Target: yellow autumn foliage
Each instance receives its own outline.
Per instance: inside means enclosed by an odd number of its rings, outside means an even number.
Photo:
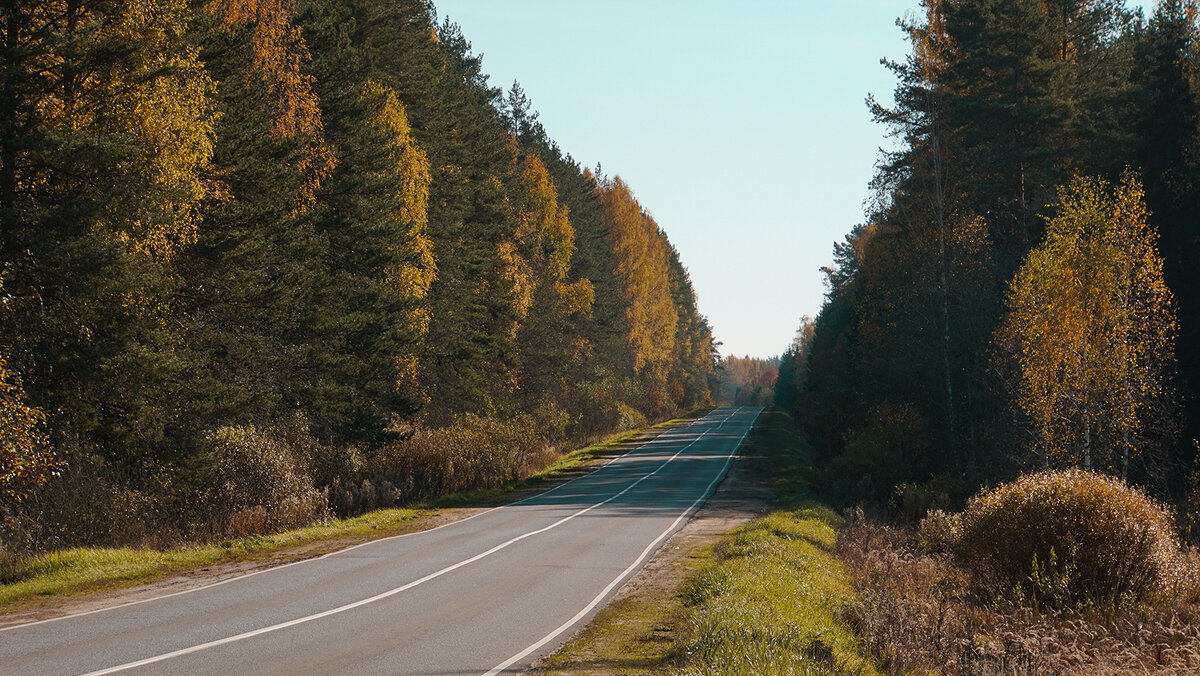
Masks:
[[[535,154],[528,154],[525,158],[521,181],[523,202],[519,211],[518,240],[527,244],[535,265],[541,268],[542,274],[553,283],[561,282],[569,271],[571,258],[575,248],[575,234],[570,222],[568,207],[559,205],[557,189],[542,161]]]
[[[1045,243],[1031,253],[1011,284],[1008,300],[1009,312],[1000,330],[1001,341],[1015,357],[1019,374],[1017,402],[1034,424],[1044,459],[1086,466],[1125,464],[1139,450],[1138,437],[1145,413],[1164,395],[1164,381],[1173,357],[1173,341],[1176,330],[1171,294],[1162,277],[1162,261],[1157,252],[1157,234],[1148,224],[1142,189],[1135,177],[1127,175],[1115,189],[1102,180],[1076,179],[1061,191],[1057,215],[1049,221]]]
[[[674,349],[678,316],[670,290],[667,241],[654,221],[639,205],[624,182],[617,177],[603,183],[601,194],[604,221],[610,230],[617,264],[617,274],[627,306],[626,314],[629,330],[628,340],[633,352],[635,370],[659,371],[669,363]]]
[[[513,242],[503,239],[498,245],[498,256],[503,266],[503,278],[510,284],[511,292],[511,304],[514,315],[518,323],[514,324],[511,334],[515,335],[519,327],[519,322],[526,318],[533,303],[536,284],[533,270],[527,261],[521,256]]]
[[[581,279],[568,284],[560,283],[555,287],[569,314],[576,315],[590,316],[595,298],[595,292],[593,284],[587,279]]]
[[[438,273],[437,261],[428,228],[429,192],[432,179],[428,157],[413,137],[406,110],[393,89],[375,81],[368,81],[362,97],[377,104],[370,122],[387,137],[388,182],[395,186],[394,202],[396,211],[390,216],[406,226],[404,241],[394,244],[402,249],[404,261],[388,272],[386,281],[398,296],[413,303],[404,313],[405,327],[413,336],[421,337],[427,333],[432,319],[431,308],[423,304]],[[424,401],[427,397],[420,381],[419,358],[414,352],[394,356],[397,390],[416,400]]]
[[[45,412],[27,404],[20,381],[10,369],[6,359],[0,354],[0,502],[21,502],[29,490],[43,482],[57,470],[58,464],[49,446],[48,438],[44,430]]]
[[[211,101],[214,85],[200,62],[197,48],[181,47],[187,27],[187,4],[181,0],[125,1],[87,40],[115,40],[134,47],[123,59],[84,77],[72,93],[42,107],[48,124],[70,133],[89,132],[127,138],[136,150],[121,169],[144,184],[139,201],[114,201],[112,208],[95,225],[98,231],[159,262],[170,262],[181,248],[196,240],[199,202],[206,196],[206,185],[203,176],[213,153],[215,115]]]
[[[408,261],[392,272],[389,278],[393,286],[402,297],[413,299],[424,299],[437,275],[437,264],[432,242],[427,232],[429,191],[431,182],[430,164],[426,155],[413,138],[406,111],[393,90],[377,82],[369,81],[363,94],[364,98],[378,101],[379,105],[372,119],[374,125],[387,133],[389,140],[390,169],[397,184],[396,202],[399,208],[393,216],[408,227],[407,238],[403,245],[406,250]]]

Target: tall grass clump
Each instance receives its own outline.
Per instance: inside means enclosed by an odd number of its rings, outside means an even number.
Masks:
[[[974,497],[950,525],[949,545],[957,561],[969,571],[981,588],[1024,605],[1054,609],[1080,609],[1124,606],[1153,600],[1178,588],[1184,561],[1168,510],[1139,491],[1114,478],[1075,469],[1034,473]]]

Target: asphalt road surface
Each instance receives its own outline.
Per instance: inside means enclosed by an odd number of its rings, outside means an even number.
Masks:
[[[759,413],[759,408],[721,408],[683,427],[672,429],[591,473],[533,497],[431,530],[377,541],[330,554],[157,599],[0,630],[0,673],[9,674],[359,674],[518,674],[580,627],[703,501],[717,485]]]

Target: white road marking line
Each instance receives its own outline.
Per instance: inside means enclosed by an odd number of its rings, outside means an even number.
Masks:
[[[566,481],[558,485],[524,499],[491,508],[465,518],[449,522],[433,528],[368,541],[319,556],[261,569],[197,587],[92,610],[3,627],[0,627],[0,633],[15,630],[102,613],[206,590],[265,573],[277,571],[294,566],[318,561],[367,546],[411,536],[429,533],[483,516],[504,508],[522,504],[542,497],[575,482],[593,475],[631,454],[647,447],[659,439],[655,438],[611,459],[590,472]],[[688,427],[705,422],[712,412],[689,423]]]
[[[710,496],[716,485],[725,475],[742,442],[754,425],[761,413],[761,409],[754,419],[727,456],[723,467],[709,484],[704,493],[698,498],[665,530],[651,543],[642,552],[636,560],[613,580],[586,606],[573,617],[538,641],[487,672],[482,676],[494,676],[544,646],[578,622],[603,601],[606,596],[640,565],[657,546],[672,533],[675,528],[686,518],[705,500]]]
[[[620,497],[647,479],[655,475],[685,451],[701,441],[709,432],[701,432],[697,438],[679,450],[650,473],[644,475],[618,493],[600,502],[580,510],[545,527],[520,535],[481,553],[406,584],[361,600],[318,613],[220,639],[140,660],[90,672],[83,676],[101,676],[160,662],[295,626],[345,612],[395,595],[486,557],[517,542],[552,529]]]

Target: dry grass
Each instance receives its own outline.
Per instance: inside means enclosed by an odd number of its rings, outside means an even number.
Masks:
[[[852,606],[850,618],[888,674],[928,673],[978,676],[1008,674],[1200,674],[1200,580],[1190,577],[1190,588],[1180,589],[1169,602],[1102,613],[1042,613],[1005,603],[986,604],[973,594],[970,577],[946,555],[924,552],[915,533],[886,527],[858,517],[839,539],[838,552],[857,589],[858,599]],[[1195,566],[1196,553],[1187,554]]]

